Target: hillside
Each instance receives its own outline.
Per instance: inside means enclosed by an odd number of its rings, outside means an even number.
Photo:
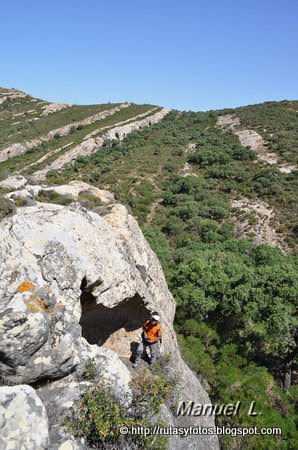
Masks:
[[[244,413],[235,418],[217,417],[217,425],[234,426],[282,427],[283,438],[269,436],[221,437],[221,448],[295,448],[298,438],[295,429],[295,407],[297,372],[297,250],[298,241],[297,182],[298,101],[269,102],[239,108],[205,112],[180,112],[151,105],[117,104],[80,106],[48,103],[15,90],[0,89],[0,179],[0,194],[14,200],[14,208],[2,199],[2,216],[33,201],[65,204],[68,200],[66,184],[78,180],[113,193],[117,201],[125,205],[137,220],[162,266],[170,290],[176,301],[175,329],[185,360],[194,371],[209,382],[209,395],[214,403],[234,403],[240,400],[246,410],[252,401],[256,401],[261,415],[253,418]],[[31,190],[25,188],[7,196],[13,187],[9,173],[25,176],[31,185]],[[82,192],[78,201],[86,208],[93,209],[99,206],[91,194]],[[34,183],[55,186],[34,191]]]
[[[236,214],[230,214],[229,221],[234,221],[239,235],[254,233],[256,242],[266,242],[279,247],[288,253],[295,249],[297,242],[296,182],[294,173],[297,166],[297,118],[298,102],[274,102],[230,110],[199,113],[169,111],[152,105],[116,104],[82,106],[50,103],[35,99],[19,91],[0,89],[0,172],[10,171],[31,176],[39,180],[50,179],[54,184],[77,178],[112,190],[121,201],[134,206],[133,211],[143,224],[154,219],[151,209],[156,210],[164,180],[172,173],[200,175],[211,180],[213,184],[212,192],[220,192],[221,198],[229,201],[229,211],[235,204]],[[116,143],[132,132],[159,121],[166,116],[159,126],[127,138],[118,150]],[[240,154],[230,155],[230,147],[238,143],[238,138],[243,146],[249,145],[255,153],[237,148]],[[103,145],[103,151],[96,152]]]

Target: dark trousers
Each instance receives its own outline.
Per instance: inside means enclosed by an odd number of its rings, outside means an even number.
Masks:
[[[151,364],[152,364],[156,361],[158,348],[158,341],[153,343],[151,343],[145,340],[143,340],[138,346],[136,352],[136,356],[135,363],[139,363],[142,355],[146,348],[149,348],[151,358],[150,363]]]

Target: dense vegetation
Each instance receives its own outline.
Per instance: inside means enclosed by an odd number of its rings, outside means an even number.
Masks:
[[[297,170],[287,175],[261,162],[253,162],[255,155],[249,148],[242,148],[235,134],[219,130],[215,125],[218,112],[198,113],[173,111],[158,124],[127,136],[122,143],[108,142],[96,153],[88,157],[79,157],[74,165],[62,170],[49,172],[47,182],[59,184],[78,178],[100,187],[113,191],[117,199],[129,206],[143,228],[144,233],[161,262],[170,288],[177,302],[176,329],[185,358],[192,368],[205,377],[210,387],[209,393],[214,403],[234,403],[240,399],[244,406],[243,413],[235,417],[218,417],[218,425],[234,426],[282,427],[283,437],[259,436],[240,438],[223,437],[221,441],[223,448],[273,448],[295,449],[298,444],[295,413],[297,365],[296,353],[297,307],[297,257],[295,253],[298,235],[297,218]],[[293,163],[298,154],[295,141],[297,130],[297,102],[269,102],[265,104],[241,108],[236,111],[245,125],[255,129],[269,141],[272,150],[278,152],[285,161]],[[262,200],[275,210],[275,222],[271,223],[284,235],[288,255],[265,244],[256,246],[251,238],[243,239],[235,236],[233,219],[243,220],[243,212],[231,208],[230,200],[243,197],[253,201]],[[257,409],[263,414],[252,418],[244,412],[252,401],[256,401]],[[252,228],[258,219],[252,212],[247,218]]]
[[[244,409],[232,424],[236,426],[282,427],[283,437],[279,444],[280,448],[294,448],[297,438],[294,415],[295,399],[297,395],[297,386],[291,387],[285,395],[281,387],[285,366],[294,358],[296,321],[295,316],[295,302],[297,298],[297,269],[294,262],[283,256],[280,252],[265,245],[255,246],[246,241],[229,240],[223,243],[204,245],[176,267],[170,286],[177,301],[176,329],[179,334],[180,344],[191,367],[206,377],[211,386],[210,394],[216,403],[232,403],[240,400]],[[276,448],[273,437],[261,438],[248,436],[240,445],[249,448]],[[257,417],[248,417],[246,413],[252,401],[256,401],[257,407],[261,415]],[[218,422],[226,425],[226,418],[219,417]],[[223,442],[229,448],[229,439]]]
[[[262,104],[243,107],[235,109],[236,114],[240,117],[243,124],[258,131],[265,139],[269,143],[268,148],[274,151],[287,162],[291,162],[298,165],[298,101],[283,101],[281,102],[266,102]]]
[[[62,171],[51,171],[48,175],[51,182],[62,183],[66,180],[75,179],[79,176],[86,181],[99,186],[104,186],[114,191],[120,201],[128,203],[133,209],[141,224],[145,224],[152,205],[157,199],[163,197],[162,192],[167,191],[166,180],[170,180],[169,186],[173,178],[178,175],[186,161],[192,165],[191,171],[197,178],[197,189],[205,204],[215,202],[226,203],[226,217],[229,213],[228,200],[242,196],[254,200],[260,198],[276,209],[275,225],[284,236],[288,246],[293,247],[297,245],[297,182],[296,171],[289,174],[282,173],[274,167],[259,163],[253,164],[254,152],[240,145],[237,137],[231,133],[225,133],[215,127],[215,113],[185,113],[179,115],[173,111],[159,124],[127,136],[121,145],[116,142],[107,142],[105,147],[89,157],[79,157],[75,164]],[[185,193],[189,197],[177,196],[173,206],[178,207],[179,202],[189,209],[195,206],[184,203],[191,200],[192,194]],[[196,150],[188,153],[184,151],[190,141],[197,144]],[[166,202],[171,202],[166,198],[158,211],[164,221]],[[174,220],[176,224],[184,219],[182,210]],[[205,214],[205,218],[216,219],[212,217]]]
[[[80,398],[74,410],[66,419],[64,424],[74,436],[84,438],[86,443],[92,448],[111,449],[119,448],[124,449],[148,449],[165,450],[167,446],[167,437],[160,435],[137,435],[131,433],[131,427],[150,427],[157,423],[161,426],[166,426],[159,419],[160,405],[167,400],[175,384],[174,380],[170,380],[165,376],[163,367],[158,366],[153,374],[145,370],[141,373],[131,382],[132,398],[129,407],[125,406],[125,398],[121,406],[112,394],[108,394],[104,386],[98,383],[87,388]],[[96,368],[88,362],[87,372],[89,380],[96,379]],[[128,433],[122,435],[120,431],[124,427],[128,428]]]

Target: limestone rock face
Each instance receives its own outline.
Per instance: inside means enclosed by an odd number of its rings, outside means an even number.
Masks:
[[[123,404],[129,404],[131,392],[129,384],[132,376],[129,368],[131,351],[139,341],[143,323],[152,311],[159,311],[161,318],[164,351],[171,359],[171,375],[179,381],[179,388],[175,394],[177,403],[180,399],[197,403],[211,403],[197,378],[184,363],[180,355],[173,328],[175,302],[167,286],[160,264],[145,239],[136,222],[124,206],[116,204],[100,207],[98,213],[86,209],[76,202],[66,206],[38,202],[32,206],[18,207],[14,216],[4,218],[0,224],[0,374],[4,383],[38,383],[37,393],[42,397],[50,418],[50,430],[51,448],[55,448],[66,439],[61,430],[57,416],[70,406],[86,385],[79,382],[77,377],[83,370],[88,360],[93,359],[98,377]],[[216,436],[192,436],[182,440],[177,436],[171,440],[171,448],[217,449],[218,444]],[[202,417],[199,425],[214,427],[213,418]],[[190,425],[198,425],[198,419],[189,417],[182,422]],[[180,425],[182,420],[173,416],[169,409],[173,424]],[[71,183],[69,190],[77,188],[79,184]],[[69,389],[70,383],[74,383],[73,390]],[[44,379],[51,383],[44,386]]]
[[[48,421],[45,407],[33,388],[27,385],[21,385],[10,387],[0,387],[0,449],[24,449],[37,450],[48,449],[49,440],[48,431]]]
[[[21,175],[11,175],[4,180],[0,181],[0,188],[5,189],[10,189],[15,190],[23,188],[27,183],[27,179]]]

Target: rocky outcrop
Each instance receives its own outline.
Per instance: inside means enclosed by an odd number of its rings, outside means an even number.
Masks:
[[[277,164],[278,160],[276,153],[270,152],[267,150],[264,140],[260,134],[253,130],[237,130],[233,132],[239,137],[240,144],[245,147],[249,146],[252,150],[256,151],[258,159],[265,162],[270,165]]]
[[[27,183],[27,179],[24,177],[20,175],[11,175],[7,177],[4,180],[0,181],[0,188],[5,189],[17,190],[23,188]]]
[[[78,200],[81,194],[90,195],[99,199],[102,205],[107,205],[115,202],[114,196],[111,192],[97,188],[81,181],[73,181],[66,185],[58,185],[54,186],[42,185],[30,185],[26,178],[21,176],[10,176],[0,184],[0,187],[5,186],[6,189],[12,189],[14,181],[19,188],[4,195],[4,197],[13,200],[21,199],[24,200],[33,200],[43,191],[52,191],[63,196],[67,196],[74,200]]]
[[[58,153],[68,147],[74,144],[72,143],[74,142],[70,142],[61,147],[56,148],[53,150],[47,153],[37,160],[22,168],[21,172],[26,173],[30,167],[32,167],[42,163],[42,162],[51,157],[55,154]]]
[[[217,119],[217,126],[221,127],[219,128],[234,130],[239,126],[240,126],[240,118],[232,114],[224,114],[226,115],[219,116]]]
[[[57,112],[61,110],[69,107],[73,105],[69,104],[63,103],[49,103],[49,104],[42,107],[42,112],[40,115],[41,117],[46,116],[52,113]]]
[[[0,91],[0,104],[4,103],[6,100],[11,99],[15,99],[19,98],[30,97],[27,93],[14,89],[10,89],[6,90],[4,89]]]
[[[159,122],[165,115],[169,113],[170,109],[163,108],[162,110],[143,119],[134,121],[133,118],[130,123],[124,125],[116,126],[111,128],[99,137],[86,139],[80,144],[70,150],[59,157],[43,169],[34,173],[33,178],[38,180],[43,179],[50,170],[54,170],[62,168],[65,164],[73,164],[78,156],[86,156],[90,155],[99,149],[103,145],[106,140],[117,140],[122,141],[126,135],[134,131],[136,131]]]
[[[84,140],[88,139],[95,136],[101,132],[107,129],[118,127],[125,124],[147,116],[152,115],[152,113],[158,109],[160,109],[158,107],[154,107],[148,111],[148,110],[143,113],[136,115],[133,119],[131,118],[125,120],[117,123],[112,126],[109,125],[109,126],[102,127],[94,130],[92,132],[85,136]]]
[[[34,206],[19,207],[14,215],[2,220],[0,228],[0,372],[3,383],[33,384],[46,407],[49,420],[50,448],[57,449],[74,438],[66,434],[61,421],[65,413],[88,384],[77,380],[88,360],[93,359],[98,378],[121,403],[129,404],[131,392],[129,383],[132,376],[128,367],[130,363],[128,359],[120,359],[119,355],[125,348],[124,358],[139,338],[144,320],[152,310],[159,310],[164,331],[164,352],[170,359],[170,375],[178,380],[174,396],[176,405],[181,400],[204,404],[210,401],[200,382],[181,359],[173,328],[175,303],[167,287],[160,264],[142,234],[136,221],[123,205],[113,204],[99,208],[98,212],[88,210],[75,202],[66,207],[58,205],[37,202]],[[171,448],[216,449],[218,445],[216,436],[196,436],[181,439],[177,436],[171,438]],[[173,414],[170,408],[165,405],[168,415],[174,424],[214,426],[213,419],[207,416],[198,418],[188,417],[181,419]],[[122,340],[112,338],[118,335]]]
[[[241,237],[251,236],[255,244],[265,243],[272,246],[280,248],[283,252],[288,253],[289,249],[284,240],[282,235],[278,233],[276,228],[279,225],[275,216],[274,210],[265,202],[260,200],[254,201],[248,198],[242,197],[239,199],[234,199],[230,202],[232,207],[241,212],[240,216],[235,214],[231,219],[235,230],[236,236]]]
[[[224,130],[230,130],[238,136],[241,145],[245,147],[247,146],[256,152],[258,160],[262,161],[270,165],[275,165],[278,163],[279,159],[276,153],[268,151],[267,144],[261,135],[254,130],[242,129],[240,126],[240,119],[232,114],[226,114],[218,117],[217,121],[217,125]],[[290,173],[297,168],[294,165],[285,163],[278,166],[277,167],[279,171],[285,173]]]
[[[4,161],[15,156],[21,155],[26,152],[26,151],[54,138],[57,135],[61,136],[65,136],[69,134],[72,130],[77,128],[83,125],[87,125],[103,119],[115,113],[123,108],[127,108],[130,104],[120,104],[119,106],[100,112],[79,121],[73,122],[53,130],[44,135],[22,143],[16,143],[9,146],[1,150],[0,151],[0,162]]]
[[[189,143],[186,148],[185,150],[185,154],[189,154],[194,152],[196,148],[197,144],[195,143]]]
[[[45,407],[33,388],[27,385],[9,387],[0,387],[0,449],[24,449],[37,450],[48,449],[49,440],[48,425],[48,420]]]
[[[181,170],[180,171],[181,176],[185,177],[189,176],[198,177],[198,175],[197,174],[193,172],[191,165],[187,162],[185,162]]]

